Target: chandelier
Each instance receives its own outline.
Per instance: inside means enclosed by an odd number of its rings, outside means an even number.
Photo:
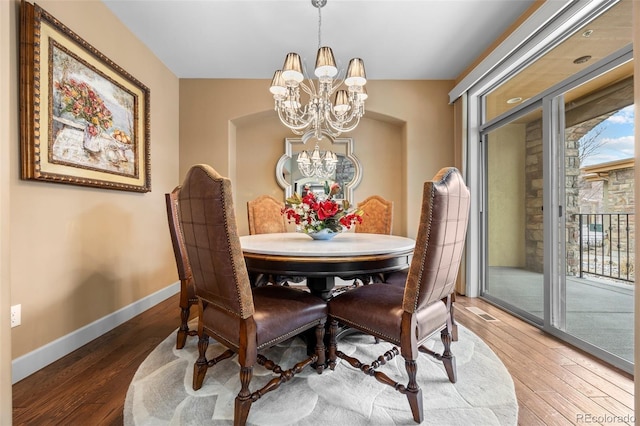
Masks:
[[[296,53],[287,53],[282,69],[275,72],[270,88],[275,101],[275,108],[282,123],[298,135],[312,133],[319,141],[325,133],[334,137],[355,129],[365,112],[364,103],[368,96],[365,89],[366,79],[364,64],[361,58],[354,58],[350,60],[344,80],[338,78],[338,71],[332,49],[321,44],[321,8],[326,5],[327,0],[311,0],[312,5],[318,9],[318,50],[314,72],[317,82],[308,77],[305,85],[301,57]],[[307,105],[302,105],[300,87],[309,96]],[[313,167],[314,158],[312,153],[310,162]],[[345,88],[340,89],[344,84]]]
[[[335,171],[338,160],[337,155],[331,151],[328,150],[321,154],[317,141],[314,150],[310,156],[307,151],[303,151],[298,154],[297,161],[299,172],[305,177],[315,177],[321,179],[325,179],[331,177]]]

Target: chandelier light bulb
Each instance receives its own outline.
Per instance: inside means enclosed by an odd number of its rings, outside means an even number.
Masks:
[[[274,97],[278,96],[283,97],[285,96],[287,91],[285,86],[285,82],[282,76],[282,70],[276,70],[271,84],[270,91],[274,96]]]
[[[368,98],[368,94],[366,88],[367,87],[362,87],[360,92],[358,92],[358,98],[363,102]]]
[[[302,63],[300,57],[297,53],[290,53],[286,56],[282,71],[282,77],[286,83],[290,83],[295,82],[295,84],[302,82],[304,78],[302,71]]]
[[[337,114],[342,115],[346,113],[350,109],[347,91],[345,90],[340,90],[336,93],[336,97],[334,109]]]
[[[350,60],[345,81],[346,86],[364,86],[367,82],[365,73],[364,62],[359,58],[354,58]]]
[[[318,51],[316,61],[316,66],[314,74],[319,78],[326,77],[334,78],[338,74],[338,70],[336,66],[335,59],[331,47],[321,47]]]

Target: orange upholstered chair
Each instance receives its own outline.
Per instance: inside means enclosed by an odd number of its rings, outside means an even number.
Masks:
[[[285,217],[281,213],[284,203],[269,195],[261,195],[255,199],[247,202],[247,207],[249,230],[250,235],[258,234],[287,232]]]
[[[377,195],[373,195],[356,204],[358,208],[364,211],[363,223],[356,225],[355,232],[363,233],[384,234],[390,235],[392,231],[393,215],[393,202],[385,199]]]

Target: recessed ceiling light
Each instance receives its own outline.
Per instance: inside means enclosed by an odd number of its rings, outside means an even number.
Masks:
[[[575,64],[580,64],[588,62],[588,61],[593,57],[589,55],[585,55],[575,59],[573,62]]]
[[[511,98],[506,101],[507,104],[515,104],[520,102],[524,99],[521,97],[513,97],[515,98]]]
[[[591,36],[593,34],[594,30],[590,29],[587,30],[582,33],[583,38],[584,37],[587,38]]]

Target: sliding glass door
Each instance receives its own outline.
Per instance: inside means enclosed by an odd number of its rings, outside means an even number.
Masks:
[[[633,83],[633,56],[630,41],[630,2],[621,1],[591,20],[576,27],[573,33],[547,53],[488,89],[479,107],[481,119],[477,170],[480,177],[479,224],[479,263],[481,296],[564,340],[629,372],[633,371],[633,359],[635,262]]]
[[[564,160],[559,182],[564,182],[562,200],[565,212],[562,218],[564,255],[559,266],[564,272],[561,297],[557,304],[560,315],[554,326],[571,336],[595,346],[607,354],[633,362],[634,287],[635,277],[634,268],[635,247],[633,237],[635,233],[634,202],[634,145],[633,78],[614,79],[610,76],[630,67],[630,62],[590,80],[588,88],[581,84],[562,94],[561,98],[576,99],[571,103],[561,102],[564,109]]]
[[[485,191],[486,197],[486,231],[485,235],[486,265],[486,281],[483,296],[508,306],[519,314],[542,325],[544,310],[544,259],[543,199],[542,122],[542,112],[540,107],[534,107],[532,111],[515,117],[487,132],[484,139],[486,180]]]

